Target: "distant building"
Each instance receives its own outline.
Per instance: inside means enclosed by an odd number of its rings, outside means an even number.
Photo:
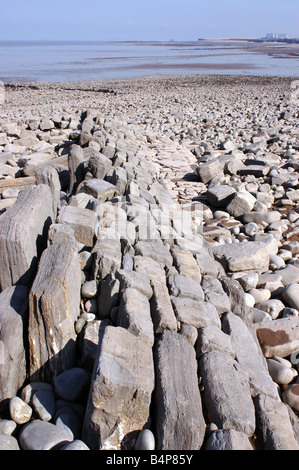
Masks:
[[[288,35],[284,33],[267,33],[266,35],[266,39],[287,39]]]

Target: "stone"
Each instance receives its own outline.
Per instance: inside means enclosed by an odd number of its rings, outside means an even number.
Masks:
[[[104,179],[111,169],[112,167],[112,161],[104,155],[99,152],[93,155],[89,158],[87,166],[88,170],[92,175],[95,178],[104,180]]]
[[[130,287],[139,290],[149,301],[153,294],[153,292],[149,278],[146,274],[142,273],[138,273],[132,270],[133,271],[121,269],[115,273],[115,277],[120,281],[120,286],[121,292]]]
[[[299,350],[299,324],[298,317],[288,317],[286,318],[281,318],[267,322],[257,323],[254,325],[264,356],[270,358],[274,355],[281,357],[286,357]]]
[[[193,255],[190,251],[185,251],[175,246],[171,247],[171,253],[173,257],[173,263],[177,270],[179,274],[189,277],[199,283],[201,283],[201,273],[198,265]]]
[[[164,275],[151,281],[153,293],[152,297],[150,301],[151,314],[154,327],[154,333],[158,334],[162,333],[164,329],[167,329],[177,331],[177,320],[173,309],[165,279],[165,275]]]
[[[76,359],[76,340],[75,323],[80,313],[80,302],[81,274],[77,251],[70,245],[53,244],[44,251],[40,261],[39,267],[29,295],[29,325],[28,329],[30,370],[31,381],[40,381],[51,382],[56,375],[74,366]]]
[[[11,398],[9,402],[9,410],[11,418],[15,423],[20,424],[24,424],[28,422],[31,418],[32,414],[32,408],[28,405],[20,398],[16,396],[12,398]]]
[[[20,450],[18,442],[16,438],[10,435],[0,433],[0,450],[3,451],[11,451]]]
[[[69,226],[74,230],[74,234],[76,241],[88,247],[93,247],[94,243],[95,232],[97,220],[97,216],[95,212],[85,208],[70,206],[65,206],[60,209],[58,220],[59,224],[65,224]]]
[[[297,384],[291,384],[287,389],[283,391],[282,396],[282,398],[283,402],[290,406],[297,414],[299,411],[299,383],[295,383]]]
[[[77,189],[77,193],[83,192],[92,196],[102,202],[104,202],[112,198],[118,194],[116,187],[110,183],[101,179],[95,178],[93,179],[85,180],[79,185]]]
[[[35,173],[36,179],[36,184],[47,184],[50,188],[52,196],[53,209],[53,213],[55,217],[60,206],[60,196],[61,186],[57,170],[53,167],[49,166],[49,167],[45,166],[37,169]]]
[[[166,246],[162,243],[158,241],[138,241],[134,247],[136,256],[142,256],[146,257],[151,258],[159,263],[160,265],[171,266],[173,262],[171,254]]]
[[[155,450],[155,438],[152,432],[148,429],[143,429],[140,433],[136,441],[135,448],[135,450],[139,451],[150,450]]]
[[[152,350],[144,341],[133,335],[125,329],[120,327],[106,326],[98,350],[98,354],[96,359],[85,416],[82,434],[82,439],[91,450],[102,449],[122,449],[130,448],[130,443],[122,442],[125,435],[133,438],[132,434],[140,431],[148,421],[152,394],[154,387],[154,368]]]
[[[257,433],[260,437],[264,446],[264,450],[298,450],[299,446],[294,434],[293,428],[287,408],[285,404],[273,398],[263,394],[259,394],[255,399],[255,403],[257,422]]]
[[[37,390],[33,393],[32,400],[32,406],[38,418],[44,421],[51,421],[54,416],[56,407],[55,404],[55,396],[53,390],[45,390],[39,389],[41,390]]]
[[[215,351],[221,352],[235,358],[235,352],[229,335],[225,333],[217,326],[213,325],[208,325],[210,326],[203,327],[198,330],[198,338],[196,346],[196,351],[198,360],[203,354],[208,352]]]
[[[197,365],[194,348],[182,335],[173,331],[164,330],[155,347],[156,383],[154,400],[156,405],[155,410],[155,415],[157,448],[163,450],[199,450],[203,442],[206,427],[202,409],[200,391],[199,393],[197,374]],[[188,363],[188,368],[184,367]]]
[[[258,309],[267,312],[273,320],[277,319],[280,315],[280,314],[285,307],[285,305],[278,299],[269,299],[269,300],[255,303],[255,307]]]
[[[294,284],[299,283],[299,268],[290,264],[289,264],[284,268],[280,269],[278,272],[281,276],[281,280],[284,286],[288,286],[290,284]]]
[[[248,223],[253,222],[259,224],[265,223],[269,225],[281,219],[281,213],[278,211],[273,211],[269,210],[271,211],[253,211],[243,214],[243,221],[244,223]]]
[[[154,343],[154,334],[153,323],[151,317],[150,304],[148,300],[139,290],[132,288],[127,288],[123,293],[120,302],[117,324],[131,332],[135,336],[145,341],[148,345],[152,347]]]
[[[286,288],[282,295],[282,296],[285,301],[289,306],[290,307],[294,309],[299,310],[299,284],[297,283],[290,283]]]
[[[44,132],[48,131],[54,128],[55,127],[54,122],[50,119],[46,118],[42,118],[39,124],[39,128]]]
[[[78,144],[74,144],[70,147],[70,151],[68,157],[68,166],[70,179],[69,184],[69,194],[75,194],[79,184],[83,181],[85,176],[84,161],[84,157],[82,148]]]
[[[169,289],[170,295],[178,297],[187,297],[191,298],[195,300],[204,300],[204,293],[202,288],[200,284],[189,277],[178,274],[172,275],[167,278],[168,287]]]
[[[54,390],[53,386],[51,384],[43,382],[31,382],[24,387],[22,388],[20,397],[26,403],[30,405],[32,405],[32,399],[35,393],[40,391],[44,391],[53,392]]]
[[[200,177],[202,182],[205,184],[209,183],[214,177],[218,176],[223,173],[224,163],[223,163],[218,159],[212,159],[207,162],[202,164],[196,168],[196,172]]]
[[[237,431],[232,429],[215,430],[208,439],[204,447],[204,450],[208,450],[221,451],[225,450],[228,451],[234,451],[246,450],[244,451],[254,450],[246,434]]]
[[[61,428],[51,423],[43,421],[37,419],[23,427],[20,433],[19,438],[20,445],[23,450],[51,450],[55,448],[60,445],[65,445],[65,443],[70,441],[74,439],[72,439],[70,431],[65,428]]]
[[[78,439],[75,440],[62,446],[59,450],[67,450],[74,451],[78,450],[83,451],[90,450],[88,446],[82,441]]]
[[[244,371],[250,386],[252,396],[255,396],[260,393],[267,393],[268,395],[278,399],[279,398],[276,386],[274,385],[270,375],[258,341],[255,335],[254,330],[250,330],[242,319],[230,312],[223,315],[222,323],[224,332],[230,336],[231,342],[235,352],[237,361]]]
[[[115,274],[117,270],[121,269],[122,255],[121,250],[121,246],[119,240],[109,239],[98,239],[91,252],[93,257],[93,278],[100,281],[106,278],[106,276],[111,274]]]
[[[198,249],[196,254],[195,255],[195,259],[202,275],[211,275],[217,278],[222,269],[223,270],[222,266],[214,259],[204,247],[200,247],[202,248]]]
[[[229,298],[224,291],[220,280],[215,278],[211,276],[205,275],[202,280],[202,287],[204,294],[204,300],[214,305],[219,315],[223,313],[231,310],[231,306]]]
[[[210,204],[215,207],[226,207],[230,202],[233,198],[236,193],[236,190],[228,185],[218,185],[208,189],[207,194],[207,198]]]
[[[279,361],[269,358],[268,360],[267,358],[267,363],[269,372],[273,380],[277,383],[281,385],[286,385],[290,383],[293,379],[294,378],[292,370],[281,363]]]
[[[191,325],[195,326],[197,328],[202,328],[209,325],[214,325],[220,328],[221,324],[219,316],[216,307],[212,303],[199,300],[194,300],[190,298],[183,298],[171,296],[171,300],[173,307],[174,311],[178,321]]]
[[[228,245],[216,246],[213,250],[216,260],[222,264],[225,270],[231,272],[254,271],[267,271],[269,264],[269,254],[265,245],[263,242],[240,242],[242,243]]]
[[[229,355],[213,351],[204,354],[199,361],[199,374],[203,388],[203,399],[207,412],[207,417],[209,421],[216,424],[219,429],[233,429],[244,433],[249,437],[253,435],[256,426],[254,405],[252,401],[248,382],[240,365]]]
[[[90,374],[83,369],[78,367],[76,367],[67,370],[55,378],[55,391],[58,396],[63,399],[72,402],[80,401],[85,395],[89,388],[90,380]]]
[[[47,232],[49,227],[54,219],[51,189],[46,185],[39,185],[27,188],[20,192],[16,202],[1,216],[0,233],[0,289],[3,290],[16,284],[29,285],[32,281],[36,273],[37,265],[38,260],[42,251],[46,247]]]
[[[251,211],[254,207],[256,200],[248,191],[244,190],[240,190],[234,197],[231,202],[227,205],[226,209],[229,214],[234,217],[239,217],[243,215],[247,212]]]
[[[0,435],[2,434],[11,435],[13,434],[17,427],[17,425],[14,420],[8,419],[0,419]]]
[[[4,401],[15,396],[20,388],[23,384],[26,378],[26,342],[24,336],[24,330],[28,322],[28,299],[29,291],[27,287],[23,286],[15,286],[3,290],[0,294],[0,402]]]
[[[259,277],[258,273],[249,273],[251,274],[247,274],[238,279],[245,292],[250,292],[251,289],[255,289],[256,288],[258,283]]]
[[[98,284],[96,280],[92,280],[84,283],[81,288],[81,297],[84,299],[92,299],[96,297],[98,293]]]

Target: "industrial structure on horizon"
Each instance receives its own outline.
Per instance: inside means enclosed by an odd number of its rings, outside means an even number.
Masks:
[[[284,33],[267,33],[266,35],[266,39],[287,39],[288,37],[288,35]]]

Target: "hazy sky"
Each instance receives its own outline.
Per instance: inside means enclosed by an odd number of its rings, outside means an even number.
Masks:
[[[299,37],[299,0],[52,0],[48,2],[41,0],[0,0],[0,40],[94,40],[98,41],[113,40],[196,40],[200,37],[206,38],[221,37],[262,37],[268,32],[279,32],[286,33],[291,37]]]

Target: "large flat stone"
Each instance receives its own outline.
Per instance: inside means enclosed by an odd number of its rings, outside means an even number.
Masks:
[[[96,178],[92,178],[94,179],[85,180],[78,186],[77,193],[82,192],[91,195],[97,199],[103,202],[114,197],[117,193],[117,188],[109,182]]]
[[[293,427],[290,418],[287,406],[283,403],[268,396],[262,394],[255,397],[255,402],[257,421],[257,431],[263,442],[265,450],[299,450],[299,444],[295,436]]]
[[[202,356],[199,362],[199,370],[204,389],[203,393],[203,397],[207,411],[209,421],[216,424],[219,429],[232,429],[242,432],[248,436],[252,436],[255,430],[255,411],[250,392],[249,385],[239,364],[229,355],[218,352],[208,352]]]
[[[276,355],[280,357],[286,357],[298,351],[299,349],[299,317],[287,317],[285,318],[281,318],[271,321],[267,321],[254,324],[257,336],[261,346],[264,356],[269,357]]]
[[[75,238],[78,242],[83,244],[88,247],[92,247],[94,242],[95,230],[97,221],[97,217],[96,213],[88,209],[79,207],[71,206],[64,206],[60,211],[58,219],[58,223],[69,225],[74,231]]]
[[[27,287],[23,286],[15,286],[5,289],[0,295],[0,402],[12,397],[16,396],[19,389],[23,384],[26,378],[25,342],[24,333],[28,320],[28,297],[29,291]]]
[[[212,303],[199,300],[194,300],[190,298],[183,298],[171,296],[171,300],[173,307],[177,320],[188,325],[191,325],[197,328],[201,328],[209,325],[213,325],[217,326],[221,329],[221,324],[219,316],[216,309]]]
[[[1,216],[0,229],[0,289],[3,290],[16,284],[29,285],[32,281],[36,272],[38,260],[42,251],[46,246],[48,228],[54,220],[53,208],[51,191],[48,185],[43,184],[27,188],[20,192],[17,201]]]
[[[123,441],[124,437],[136,434],[135,438],[148,421],[152,392],[154,388],[154,367],[152,349],[144,341],[133,335],[124,328],[108,326],[106,327],[100,342],[93,372],[93,376],[84,420],[82,440],[93,450],[117,450],[131,448],[130,443]]]
[[[80,310],[81,272],[77,252],[72,245],[54,244],[45,250],[41,258],[38,270],[29,295],[29,326],[28,330],[30,361],[30,381],[47,381],[52,382],[56,376],[66,370],[75,366],[77,357],[76,346],[75,322],[79,316]]]
[[[173,331],[165,330],[159,339],[155,348],[156,379],[155,398],[155,413],[157,448],[160,450],[199,450],[203,442],[206,427],[203,415],[197,376],[197,366],[194,349],[190,343],[180,334]]]
[[[243,242],[235,244],[228,244],[215,247],[213,251],[216,259],[221,263],[226,271],[234,272],[249,271],[267,271],[269,264],[269,254],[265,244],[262,242]]]

